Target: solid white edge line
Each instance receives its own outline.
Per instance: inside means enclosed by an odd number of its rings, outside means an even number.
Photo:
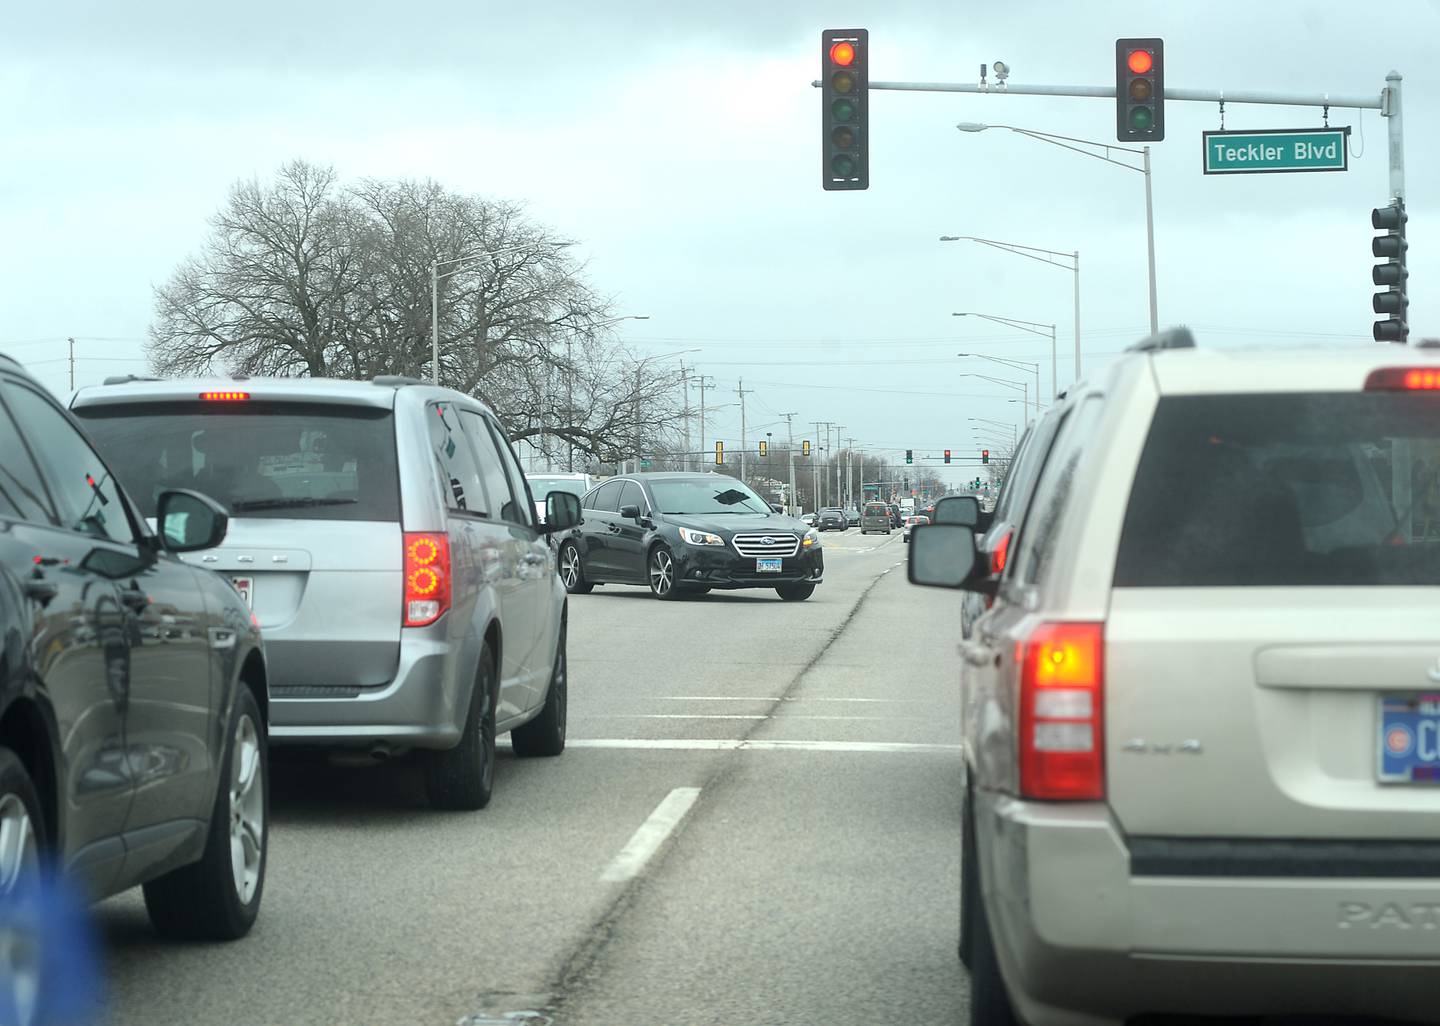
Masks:
[[[680,787],[672,790],[638,829],[601,875],[601,882],[625,882],[638,875],[697,800],[701,789],[696,787]]]

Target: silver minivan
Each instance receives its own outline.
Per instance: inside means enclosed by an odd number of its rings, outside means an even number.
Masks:
[[[578,504],[558,497],[547,526],[538,523],[524,475],[498,420],[482,403],[459,393],[402,378],[382,377],[368,383],[319,379],[166,380],[119,379],[77,392],[71,406],[149,518],[161,490],[185,486],[210,495],[230,509],[230,532],[222,546],[185,557],[230,578],[263,630],[269,663],[272,743],[363,749],[380,759],[409,748],[424,750],[430,800],[442,808],[481,808],[491,797],[497,735],[510,731],[517,756],[557,755],[564,749],[566,722],[566,593],[557,575],[549,534],[578,522]]]

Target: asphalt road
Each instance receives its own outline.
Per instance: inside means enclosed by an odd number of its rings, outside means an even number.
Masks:
[[[363,769],[289,760],[273,766],[271,861],[260,918],[250,938],[229,946],[163,943],[150,931],[138,890],[97,907],[109,954],[108,1022],[119,1024],[435,1024],[550,1021],[563,1026],[940,1023],[960,1021],[966,997],[957,958],[959,811],[958,596],[912,588],[905,581],[901,537],[826,534],[827,580],[807,603],[783,603],[771,592],[714,593],[702,599],[661,604],[639,589],[606,586],[572,600],[570,748],[559,760],[518,761],[502,748],[495,799],[483,813],[443,814],[427,808],[417,768],[406,760]]]

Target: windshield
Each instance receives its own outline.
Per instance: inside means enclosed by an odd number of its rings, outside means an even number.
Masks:
[[[241,403],[179,403],[83,407],[75,411],[146,517],[155,517],[157,496],[166,489],[193,489],[214,498],[238,517],[349,520],[398,520],[399,508],[393,417],[386,409],[253,401]]]
[[[733,479],[721,477],[714,481],[704,479],[651,481],[650,487],[659,512],[673,514],[715,515],[773,514],[769,505],[748,487]]]
[[[533,496],[536,502],[543,503],[548,495],[554,492],[568,493],[582,498],[589,490],[586,480],[581,479],[565,478],[549,478],[532,476],[528,478]]]

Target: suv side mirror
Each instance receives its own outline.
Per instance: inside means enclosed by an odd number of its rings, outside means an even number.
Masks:
[[[981,512],[978,499],[973,496],[951,496],[940,499],[935,505],[933,523],[960,525],[975,528],[979,526]]]
[[[541,527],[542,533],[555,533],[571,529],[581,523],[581,503],[578,497],[567,492],[553,491],[546,498],[545,522]]]
[[[620,507],[618,514],[622,518],[634,520],[638,521],[641,516],[641,511],[639,506],[634,504],[628,504]]]
[[[157,521],[160,544],[169,552],[180,553],[213,548],[222,543],[228,532],[228,513],[221,505],[203,494],[187,490],[167,490],[159,496],[157,506]]]
[[[913,526],[907,560],[907,576],[912,584],[993,594],[996,582],[984,578],[977,571],[988,566],[977,551],[975,533],[971,526],[952,523]]]

